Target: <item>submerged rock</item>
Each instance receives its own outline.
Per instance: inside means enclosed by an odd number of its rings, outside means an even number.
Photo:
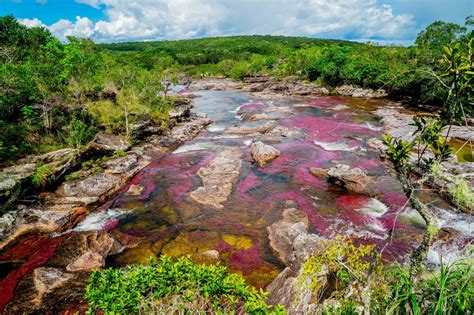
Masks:
[[[359,168],[351,168],[346,165],[337,165],[337,166],[328,170],[328,180],[342,187],[351,192],[363,194],[368,194],[368,185],[373,181]]]
[[[239,176],[242,163],[241,158],[241,151],[237,148],[227,148],[222,151],[206,166],[200,169],[197,174],[201,178],[203,186],[190,193],[190,197],[197,202],[217,208],[222,209],[223,207],[222,203],[224,203],[228,198],[232,190],[233,185],[237,180]]]
[[[267,145],[262,142],[259,141],[251,144],[251,153],[254,160],[258,163],[260,167],[264,167],[267,163],[268,162],[274,159],[280,155],[280,151],[269,145]]]

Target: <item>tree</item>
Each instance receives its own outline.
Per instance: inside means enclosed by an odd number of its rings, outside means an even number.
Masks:
[[[443,47],[444,54],[439,66],[444,70],[439,75],[433,74],[447,91],[447,96],[440,119],[430,118],[414,118],[415,131],[411,142],[393,137],[385,134],[382,140],[387,147],[387,156],[392,162],[405,193],[414,209],[416,209],[425,221],[427,226],[422,243],[417,248],[414,252],[411,259],[411,277],[415,275],[421,263],[426,257],[437,233],[436,223],[437,219],[430,209],[416,197],[416,191],[427,178],[416,180],[411,176],[416,168],[422,173],[430,168],[434,162],[443,162],[447,160],[451,153],[447,143],[452,124],[461,122],[472,109],[474,94],[473,39],[467,43],[467,53],[460,49],[460,42],[448,47]],[[411,152],[416,146],[418,153],[416,161],[411,161]],[[428,147],[435,157],[427,157]],[[446,135],[442,135],[443,129],[448,128]]]
[[[441,21],[435,21],[425,29],[419,33],[415,43],[418,47],[420,56],[423,62],[426,62],[431,65],[436,66],[438,61],[442,56],[443,52],[443,47],[451,45],[458,41],[461,36],[465,34],[467,28],[454,23],[449,23]]]

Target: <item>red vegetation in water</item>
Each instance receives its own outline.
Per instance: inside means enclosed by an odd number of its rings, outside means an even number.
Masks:
[[[249,190],[254,189],[259,186],[261,182],[258,178],[253,172],[249,172],[249,173],[242,181],[241,180],[237,186],[237,191],[240,197],[245,200],[250,202],[254,200],[253,199]]]
[[[231,255],[229,264],[232,269],[237,270],[244,272],[253,271],[251,270],[256,270],[265,263],[261,258],[261,254],[258,246],[256,245],[248,249],[240,249],[235,252]]]
[[[22,239],[18,244],[11,249],[0,256],[0,261],[21,260],[27,260],[22,266],[15,270],[10,272],[5,278],[0,281],[0,311],[3,311],[6,305],[13,297],[16,286],[20,282],[22,278],[33,270],[45,264],[54,254],[63,241],[65,236],[56,238],[44,237],[39,237],[36,235],[32,235]]]
[[[369,202],[370,198],[366,196],[349,194],[350,195],[343,195],[337,198],[336,201],[339,206],[343,209],[348,209],[353,210],[362,208]]]
[[[282,121],[285,126],[305,129],[307,134],[307,139],[313,141],[318,141],[326,143],[337,142],[341,142],[345,140],[347,136],[353,134],[377,137],[379,133],[370,129],[354,123],[345,121],[331,117],[301,116],[295,116]]]

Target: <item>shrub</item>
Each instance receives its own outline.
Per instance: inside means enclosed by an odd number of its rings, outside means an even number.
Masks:
[[[47,165],[43,165],[38,167],[32,175],[31,177],[31,181],[34,186],[38,188],[42,188],[46,186],[50,182],[54,181],[54,172],[51,167]]]
[[[170,312],[176,310],[186,313],[201,313],[244,312],[254,314],[285,313],[281,307],[271,307],[264,302],[265,294],[247,285],[240,275],[228,273],[225,267],[217,265],[196,265],[187,258],[183,257],[175,261],[168,257],[162,257],[158,263],[151,259],[149,266],[137,265],[131,265],[124,269],[109,269],[94,272],[86,289],[86,299],[92,312],[102,311],[106,313]]]
[[[342,303],[342,309],[351,309],[358,305],[363,306],[363,301],[362,294],[353,296],[352,300],[344,300],[350,291],[357,287],[362,292],[366,288],[370,295],[371,307],[380,307],[386,299],[388,290],[388,283],[383,273],[384,268],[379,256],[375,251],[375,245],[364,245],[356,246],[350,239],[344,240],[340,235],[333,240],[328,241],[323,244],[316,250],[314,254],[307,259],[303,265],[299,284],[300,290],[305,284],[308,276],[311,280],[309,287],[313,292],[319,294],[318,298],[320,302],[325,298],[334,298]],[[321,285],[326,285],[326,281],[320,282],[322,274],[328,279],[335,279],[335,284],[329,291]],[[333,311],[337,313],[342,310],[337,311],[335,308]]]
[[[456,205],[460,207],[473,208],[474,208],[474,194],[472,190],[469,186],[467,182],[461,177],[457,176],[459,177],[456,177],[454,186],[451,192],[453,196],[453,200]]]

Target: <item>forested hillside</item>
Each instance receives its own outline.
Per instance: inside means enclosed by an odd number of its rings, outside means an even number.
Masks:
[[[90,40],[70,37],[67,43],[62,43],[43,28],[28,28],[20,24],[11,16],[0,18],[0,162],[25,153],[40,153],[67,146],[80,146],[86,144],[98,129],[106,129],[130,137],[129,123],[141,115],[166,116],[167,98],[155,96],[165,91],[171,82],[176,82],[178,74],[184,73],[195,77],[212,76],[224,76],[239,80],[255,74],[269,74],[277,78],[296,76],[332,87],[344,84],[353,84],[376,89],[383,88],[393,97],[409,97],[411,101],[440,105],[445,98],[439,82],[431,73],[436,70],[442,46],[459,41],[465,50],[466,37],[472,36],[472,18],[466,19],[466,27],[450,23],[435,22],[419,35],[415,47],[384,47],[347,41],[275,36],[244,36],[161,42],[121,43],[96,45]]]

